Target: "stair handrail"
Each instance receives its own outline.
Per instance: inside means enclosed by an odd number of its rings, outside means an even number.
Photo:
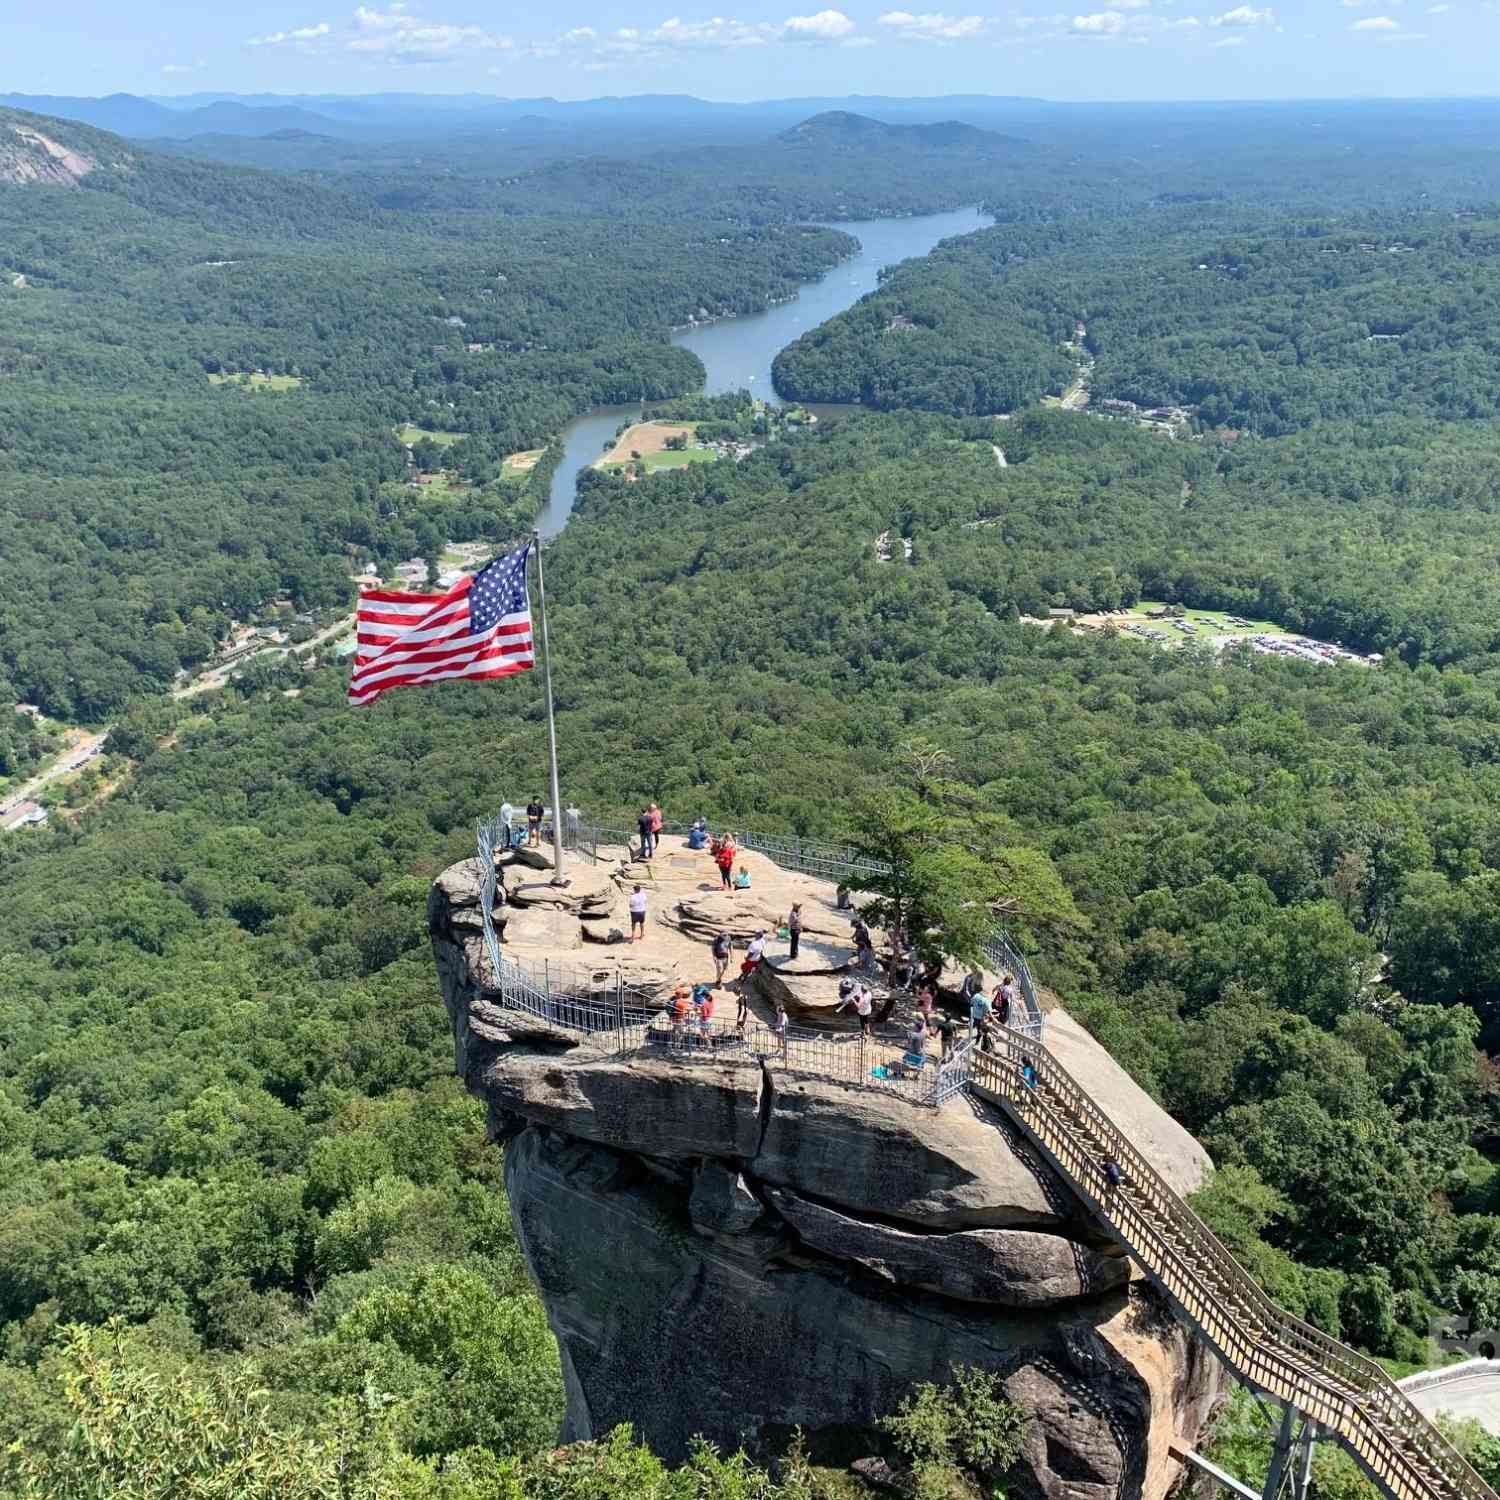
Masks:
[[[1038,1124],[1046,1124],[1045,1093],[1055,1093],[1112,1156],[1130,1187],[1152,1212],[1143,1214],[1105,1175],[1104,1164],[1062,1132],[1057,1148],[1048,1148],[1073,1185],[1102,1221],[1113,1228],[1129,1251],[1243,1379],[1294,1406],[1339,1439],[1371,1477],[1389,1494],[1409,1500],[1441,1493],[1470,1500],[1497,1500],[1496,1494],[1377,1364],[1277,1306],[1142,1154],[1048,1050],[1028,1037],[1006,1032],[998,1041],[999,1054],[975,1053],[971,1063],[971,1084],[1009,1105],[1024,1128],[1045,1145]],[[1447,1488],[1433,1484],[1418,1464],[1382,1426],[1382,1420],[1425,1456]],[[1178,1250],[1154,1219],[1170,1222],[1197,1254],[1198,1261]],[[1216,1288],[1202,1272],[1205,1258],[1223,1283]],[[1035,1071],[1035,1088],[1025,1082],[1020,1068],[1028,1061]],[[1257,1315],[1267,1338],[1258,1338],[1249,1325]],[[1246,1317],[1234,1318],[1235,1302]],[[1299,1352],[1313,1368],[1297,1362]],[[1074,1161],[1063,1159],[1070,1145]]]

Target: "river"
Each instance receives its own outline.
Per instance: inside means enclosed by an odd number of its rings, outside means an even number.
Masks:
[[[899,261],[927,254],[940,240],[984,228],[992,221],[973,207],[947,213],[900,219],[842,222],[829,226],[849,233],[861,242],[859,252],[803,288],[794,300],[761,311],[682,331],[671,341],[696,353],[706,366],[706,394],[745,388],[762,400],[777,401],[771,378],[771,363],[783,347],[876,289],[880,270]],[[564,456],[553,476],[548,502],[536,521],[543,538],[561,531],[573,509],[578,473],[597,460],[623,420],[641,416],[640,404],[597,408],[567,425],[562,435]]]

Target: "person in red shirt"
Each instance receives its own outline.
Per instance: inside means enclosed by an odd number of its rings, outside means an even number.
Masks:
[[[721,874],[722,888],[726,890],[732,889],[732,874],[737,851],[730,836],[726,835],[715,857]]]

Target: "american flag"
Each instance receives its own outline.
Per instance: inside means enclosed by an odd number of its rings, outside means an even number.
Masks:
[[[357,650],[347,700],[356,706],[371,703],[389,689],[452,680],[483,681],[529,670],[534,664],[534,645],[527,587],[529,544],[488,564],[476,574],[464,577],[445,594],[423,594],[386,590],[361,591],[357,611]]]

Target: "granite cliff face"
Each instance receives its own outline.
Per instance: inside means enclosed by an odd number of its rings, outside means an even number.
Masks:
[[[794,1076],[757,1060],[681,1062],[653,1055],[617,1056],[605,1045],[491,1003],[483,991],[472,863],[441,876],[428,905],[433,943],[462,1077],[488,1107],[492,1138],[505,1143],[506,1184],[519,1237],[561,1348],[568,1399],[565,1439],[586,1438],[628,1421],[665,1457],[680,1458],[694,1434],[770,1455],[800,1426],[816,1454],[843,1461],[877,1450],[874,1422],[920,1380],[946,1381],[955,1363],[1003,1371],[1008,1394],[1030,1415],[1017,1492],[1089,1500],[1163,1496],[1178,1475],[1168,1445],[1193,1440],[1221,1390],[1218,1370],[1090,1223],[1065,1187],[989,1106],[962,1096],[937,1110],[823,1079]],[[1182,1189],[1201,1181],[1207,1158],[1063,1013],[1048,1019],[1069,1066],[1151,1142],[1159,1167]]]

